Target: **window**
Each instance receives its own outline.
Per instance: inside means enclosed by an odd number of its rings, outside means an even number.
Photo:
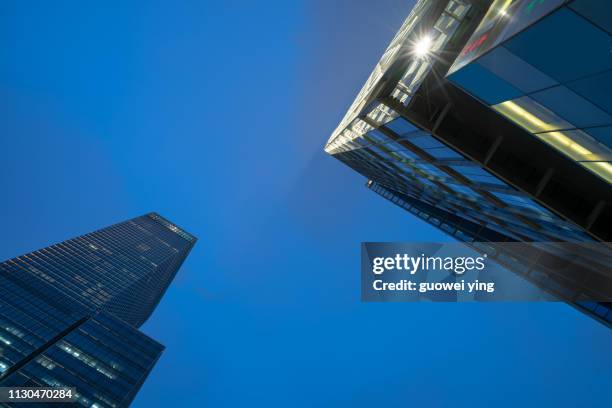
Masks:
[[[517,99],[507,101],[493,106],[493,108],[507,118],[529,131],[533,133],[547,132],[557,130],[574,128],[574,126],[564,120],[529,97],[522,97]]]
[[[568,156],[577,161],[612,161],[612,151],[607,147],[597,141],[581,130],[568,130],[564,131],[559,131],[537,134],[537,137],[561,151]]]
[[[582,17],[566,8],[561,8],[506,42],[505,47],[514,54],[560,82],[564,82],[612,69],[612,60],[610,56],[610,35],[592,24]],[[536,12],[550,10],[554,7],[555,1],[531,1],[526,1],[523,10],[527,11],[530,4],[539,3],[543,4],[532,7],[532,14]],[[525,26],[521,20],[518,25]]]
[[[481,183],[494,184],[502,186],[507,186],[507,184],[487,171],[479,167],[475,166],[468,166],[452,165],[448,166],[455,170],[468,179],[476,183]]]
[[[584,131],[597,140],[608,147],[612,148],[612,126],[608,126],[604,127],[600,127],[584,129]]]
[[[556,86],[536,93],[530,96],[535,100],[569,122],[578,128],[606,125],[612,125],[612,117],[585,99],[564,86]]]
[[[524,93],[528,93],[556,85],[557,82],[534,67],[516,56],[502,46],[499,46],[481,58],[478,62],[479,64],[503,80],[507,82]]]
[[[459,154],[453,150],[447,147],[440,147],[442,148],[427,149],[425,151],[437,159],[446,160],[448,159],[459,160],[464,158]]]
[[[416,127],[404,119],[402,118],[398,118],[386,124],[386,127],[390,129],[398,135],[402,135],[416,131],[417,129]]]
[[[583,130],[575,129],[574,124],[568,122],[535,101],[529,97],[523,97],[493,106],[496,110],[509,119],[533,133],[541,140],[578,162],[608,182],[612,179],[612,165],[608,162],[612,161],[612,152],[608,147],[592,137]],[[605,129],[599,131],[604,136]],[[597,128],[591,128],[597,133]]]

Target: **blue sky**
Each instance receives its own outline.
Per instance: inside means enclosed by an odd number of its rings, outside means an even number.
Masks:
[[[442,234],[366,190],[363,178],[322,152],[324,144],[410,8],[412,1],[393,0],[365,1],[185,1],[70,2],[14,1],[0,4],[0,135],[3,237],[0,258],[10,257],[150,211],[157,211],[198,236],[200,240],[144,331],[168,347],[133,406],[290,407],[453,406],[606,406],[612,404],[612,335],[608,330],[564,304],[364,304],[359,301],[359,242],[447,240]]]

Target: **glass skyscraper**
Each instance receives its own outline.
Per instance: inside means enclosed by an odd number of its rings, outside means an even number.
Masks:
[[[437,220],[437,226],[462,241],[493,241],[546,242],[608,242],[612,240],[611,115],[610,90],[612,6],[609,2],[537,0],[420,0],[416,5],[392,41],[344,118],[327,143],[325,151],[370,179],[369,187],[389,199],[410,204],[408,210],[424,218]],[[572,282],[563,282],[556,294],[590,314],[608,322],[612,317],[610,303],[584,302],[570,293],[576,292]],[[587,284],[612,292],[611,271],[601,271],[601,279]],[[538,283],[549,291],[557,283],[550,279]]]
[[[195,243],[197,238],[155,213],[151,213],[0,263],[0,381],[0,386],[41,387],[76,387],[76,403],[88,407],[123,407],[129,405],[163,350],[163,346],[137,330],[150,316]]]

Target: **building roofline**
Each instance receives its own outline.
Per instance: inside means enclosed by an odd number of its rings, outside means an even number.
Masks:
[[[176,233],[183,238],[190,242],[194,244],[197,242],[198,238],[173,222],[156,212],[151,212],[145,215],[155,221],[161,225]]]

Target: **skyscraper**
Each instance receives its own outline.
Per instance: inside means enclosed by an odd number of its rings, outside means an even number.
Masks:
[[[400,197],[419,213],[441,212],[447,218],[500,240],[528,242],[534,241],[609,242],[612,237],[611,139],[612,109],[609,92],[601,91],[612,87],[609,76],[612,69],[610,3],[585,0],[564,1],[502,0],[420,0],[416,5],[394,38],[344,118],[327,143],[324,150],[371,180],[370,188],[388,197]],[[610,303],[584,302],[582,310],[605,320],[612,317]],[[612,291],[610,271],[603,271],[602,280],[590,283]],[[452,228],[452,235],[464,241],[465,228]],[[563,282],[566,292],[573,292],[572,282]],[[551,288],[553,281],[540,281],[541,286]],[[581,302],[579,298],[565,297],[569,303]]]
[[[57,386],[74,387],[77,395],[76,402],[89,407],[123,407],[130,403],[164,349],[161,345],[138,330],[152,313],[197,239],[156,213],[151,213],[0,263],[0,349],[0,386]]]

